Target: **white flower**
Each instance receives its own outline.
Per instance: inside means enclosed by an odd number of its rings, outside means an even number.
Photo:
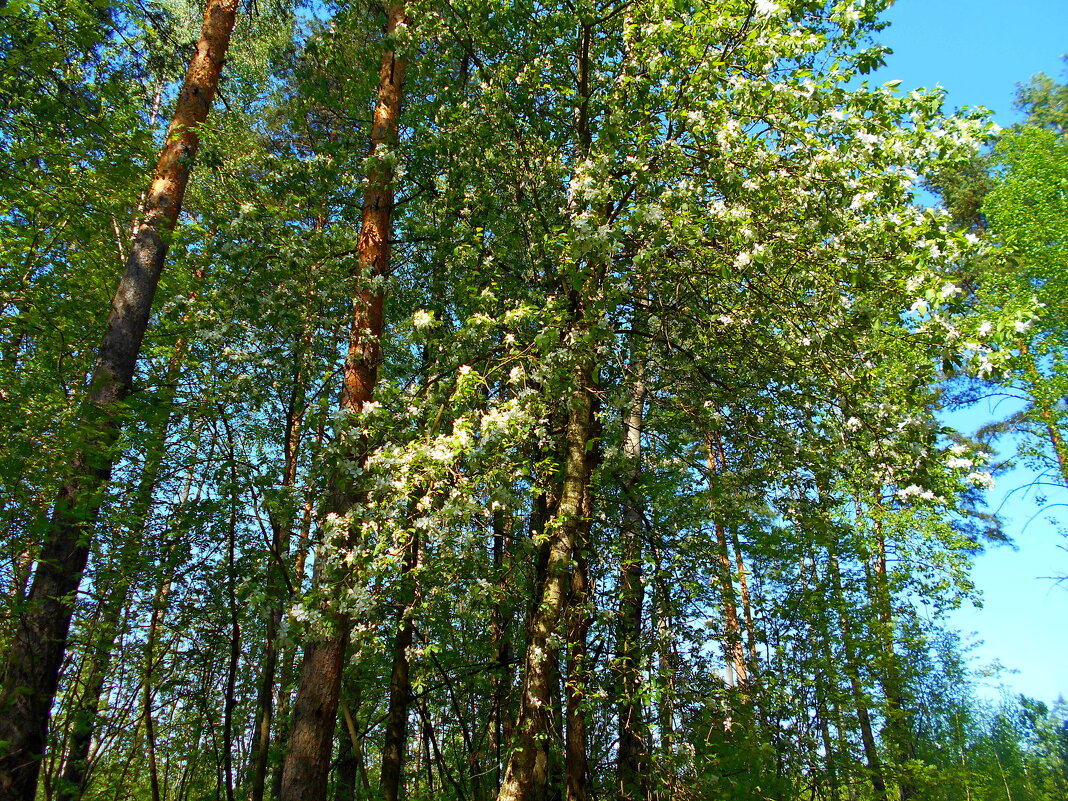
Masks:
[[[973,466],[972,460],[954,456],[946,460],[946,466],[951,469],[967,469]]]
[[[740,268],[744,267],[751,263],[752,257],[750,253],[746,251],[743,251],[737,255],[734,261],[734,266]]]
[[[980,337],[984,337],[989,335],[992,332],[993,328],[992,324],[988,321],[984,321],[978,328],[977,332]]]
[[[435,323],[435,319],[433,313],[425,310],[419,310],[413,315],[412,322],[413,327],[417,329],[427,328],[431,326]]]
[[[995,481],[989,472],[981,471],[974,471],[966,476],[967,481],[974,486],[984,489],[992,489],[995,485]]]
[[[1016,332],[1021,334],[1026,332],[1030,329],[1032,325],[1030,321],[1016,321],[1014,327]]]
[[[849,417],[845,422],[846,427],[854,431],[859,430],[862,426],[862,422],[856,417]]]
[[[781,7],[772,0],[756,0],[756,14],[759,16],[773,16],[781,11]]]
[[[382,404],[374,401],[363,402],[362,409],[362,413],[365,415],[373,415],[378,410],[382,409]]]
[[[472,372],[472,368],[468,365],[461,365],[458,371],[460,375],[465,376]]]

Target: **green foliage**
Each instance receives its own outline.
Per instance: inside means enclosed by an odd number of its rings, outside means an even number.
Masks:
[[[44,776],[56,789],[81,711],[92,701],[99,733],[85,798],[151,798],[151,772],[183,799],[223,795],[224,753],[235,757],[237,793],[244,793],[268,638],[279,648],[271,772],[284,742],[300,648],[331,609],[355,620],[337,761],[352,760],[360,797],[373,797],[392,647],[406,603],[414,622],[407,797],[492,798],[507,756],[529,618],[544,574],[546,529],[560,491],[568,403],[580,367],[592,367],[598,422],[585,448],[595,462],[589,486],[589,677],[583,700],[594,793],[613,796],[620,698],[620,565],[636,560],[645,597],[636,644],[647,778],[660,799],[874,799],[877,774],[925,798],[994,797],[999,758],[1015,795],[1063,788],[1063,718],[1033,705],[986,711],[967,688],[962,656],[923,620],[970,599],[969,559],[997,527],[979,513],[991,456],[938,424],[939,382],[951,369],[1022,376],[1017,339],[1027,332],[1042,370],[1053,372],[1063,252],[1053,193],[1040,229],[1025,204],[1065,162],[1051,122],[1002,136],[993,177],[977,152],[991,130],[985,118],[943,115],[940,95],[856,83],[886,56],[873,42],[885,2],[660,2],[618,6],[417,2],[405,31],[385,43],[377,5],[308,9],[254,5],[237,28],[218,107],[210,118],[146,344],[62,682]],[[125,240],[199,11],[184,4],[106,7],[7,3],[3,39],[0,208],[2,458],[4,615],[17,613],[34,553],[34,529],[48,512]],[[355,298],[383,290],[389,302],[374,400],[355,412],[337,411],[339,377]],[[366,175],[385,159],[396,174],[390,275],[363,275],[358,254]],[[366,156],[382,50],[394,46],[410,61],[399,141]],[[641,459],[628,453],[623,423],[639,371],[645,384]],[[912,203],[920,172],[932,176],[960,223]],[[728,681],[723,653],[742,642],[749,682]],[[323,515],[329,486],[359,499],[345,515]],[[1005,249],[976,256],[975,234],[988,220]],[[556,791],[562,758],[556,708],[547,746]],[[222,732],[234,637],[233,737]],[[638,555],[627,552],[620,523],[636,510]],[[567,632],[549,639],[558,671],[566,671]],[[96,701],[87,676],[100,659],[109,675]],[[1037,83],[1027,96],[1036,108],[1058,93]],[[418,535],[419,565],[405,569],[405,553]],[[1059,382],[1033,394],[1052,409]],[[94,651],[99,632],[115,631],[113,647]],[[1008,296],[1024,286],[1047,306]]]

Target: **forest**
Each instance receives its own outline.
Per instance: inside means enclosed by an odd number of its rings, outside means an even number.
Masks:
[[[1046,75],[1019,76],[1019,124],[1001,130],[984,109],[947,112],[944,94],[870,79],[889,54],[881,40],[886,0],[0,0],[0,801],[1064,801],[1068,796],[1068,704],[980,692],[981,672],[946,615],[978,597],[969,572],[976,555],[1010,540],[985,500],[998,474],[1025,464],[1051,486],[1068,488],[1068,86]],[[993,396],[1012,401],[976,431],[955,431],[949,420]]]

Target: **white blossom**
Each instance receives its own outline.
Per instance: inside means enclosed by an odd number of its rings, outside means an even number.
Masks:
[[[419,310],[413,315],[412,322],[413,327],[417,329],[427,328],[431,326],[435,323],[435,319],[433,313],[425,310]]]
[[[995,486],[995,481],[991,474],[985,471],[973,471],[967,475],[966,480],[976,487],[989,490]]]

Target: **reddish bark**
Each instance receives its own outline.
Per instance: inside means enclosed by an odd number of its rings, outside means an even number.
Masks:
[[[344,657],[351,624],[349,616],[324,609],[327,626],[323,634],[306,645],[280,787],[280,801],[325,801],[332,745],[340,694]],[[376,381],[383,329],[384,293],[365,287],[355,292],[348,350],[339,407],[353,414],[361,414],[364,404],[371,401]],[[390,266],[390,244],[393,204],[393,169],[383,162],[368,176],[358,246],[361,279],[388,275]],[[406,61],[391,50],[383,52],[371,139],[370,152],[396,141]],[[353,491],[336,476],[330,493],[329,512],[342,516],[354,503]],[[386,36],[392,36],[406,21],[404,3],[393,3],[387,11]],[[321,558],[317,563],[317,576],[321,579],[326,575]],[[364,455],[353,454],[358,463]]]
[[[54,698],[69,632],[75,596],[87,563],[92,533],[115,457],[122,403],[129,392],[166,254],[168,236],[176,224],[199,143],[199,129],[212,105],[235,20],[237,0],[209,0],[196,52],[192,57],[146,201],[144,217],[136,232],[118,286],[77,429],[84,432],[72,448],[70,474],[60,490],[44,535],[30,593],[7,655],[0,701],[0,741],[7,742],[0,759],[0,800],[33,801]]]

